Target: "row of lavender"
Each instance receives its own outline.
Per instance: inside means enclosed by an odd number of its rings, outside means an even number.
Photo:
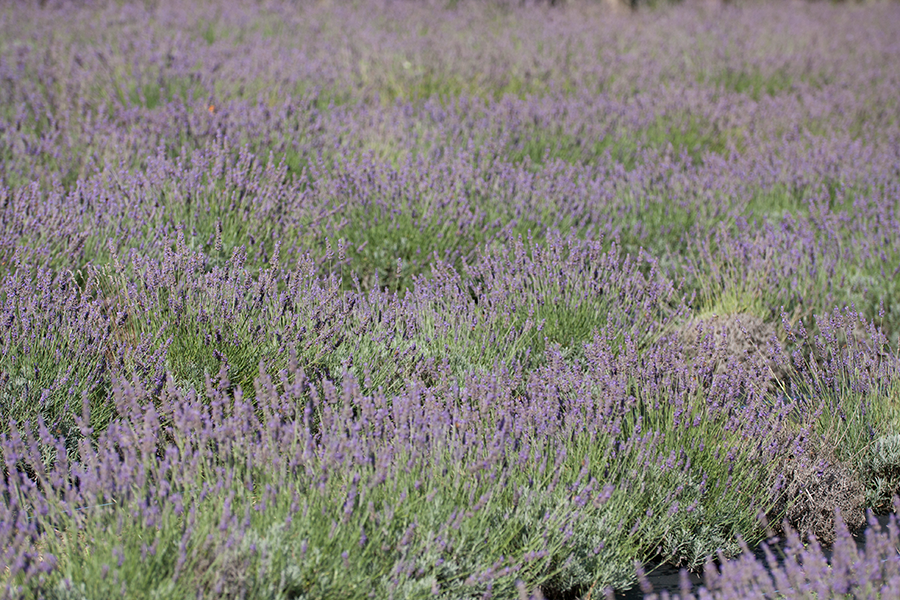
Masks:
[[[5,113],[2,125],[5,235],[0,242],[0,261],[9,266],[16,248],[34,262],[73,272],[134,248],[161,259],[165,235],[184,225],[187,243],[219,262],[243,245],[254,268],[268,263],[278,240],[282,261],[291,264],[309,253],[321,274],[357,272],[362,287],[409,288],[413,275],[427,273],[433,253],[457,265],[485,245],[572,227],[583,237],[618,239],[627,252],[648,249],[702,298],[704,312],[729,303],[777,319],[782,305],[793,315],[855,303],[872,318],[885,299],[886,331],[894,334],[895,250],[898,138],[892,9],[827,13],[781,12],[769,7],[712,14],[673,11],[658,22],[627,21],[632,33],[615,18],[570,12],[491,14],[470,24],[471,10],[437,21],[425,14],[312,9],[296,14],[253,11],[150,13],[128,6],[119,10],[62,12],[8,11],[6,52],[1,60]],[[531,75],[547,86],[508,87],[502,79],[547,55],[552,59]],[[509,41],[466,45],[445,30],[466,25]],[[451,80],[479,81],[470,70],[482,65],[503,66],[479,88],[455,89]],[[354,60],[336,65],[335,39],[345,41]],[[388,59],[403,55],[431,69],[429,76]],[[742,30],[759,31],[759,39],[735,35]],[[656,36],[659,31],[684,31],[684,36]],[[191,89],[175,90],[182,79],[193,82]],[[381,93],[398,100],[380,106]],[[395,30],[419,32],[407,40]],[[65,17],[66,32],[52,30]]]
[[[887,511],[900,485],[900,378],[892,349],[900,332],[896,206],[900,192],[896,5],[862,8],[755,5],[614,16],[590,4],[562,8],[396,4],[294,6],[288,3],[181,6],[164,2],[0,11],[0,409],[4,468],[0,488],[0,580],[11,597],[197,596],[304,597],[499,597],[594,594],[637,584],[636,563],[659,559],[697,569],[713,556],[732,557],[788,524],[838,547],[827,578],[816,547],[768,575],[747,562],[725,563],[701,596],[877,594],[898,584],[897,528],[876,534],[865,559],[854,559],[841,524],[862,525],[865,508]]]
[[[406,294],[341,292],[336,279],[318,280],[307,271],[266,269],[254,279],[238,257],[204,275],[205,260],[179,245],[160,265],[132,254],[135,277],[126,283],[125,270],[91,272],[82,291],[71,279],[39,272],[32,283],[19,271],[5,280],[7,320],[5,409],[36,427],[12,424],[4,438],[4,558],[13,581],[51,595],[59,576],[77,581],[75,592],[94,598],[118,591],[184,595],[201,581],[210,594],[357,596],[365,581],[380,581],[379,594],[414,595],[439,588],[452,597],[511,592],[519,579],[558,592],[633,585],[633,561],[656,557],[697,568],[714,552],[739,553],[738,536],[756,542],[767,533],[760,516],[777,522],[785,515],[827,539],[835,524],[797,510],[793,492],[817,494],[802,510],[826,513],[840,507],[858,525],[864,504],[883,508],[897,485],[898,448],[892,438],[869,439],[895,415],[883,404],[896,398],[897,363],[880,355],[879,333],[870,330],[871,343],[855,342],[859,316],[849,313],[818,320],[823,333],[813,346],[821,371],[804,369],[799,350],[794,388],[812,397],[791,400],[773,392],[769,368],[787,369],[787,356],[773,364],[758,356],[742,362],[708,336],[691,347],[670,330],[686,310],[651,260],[632,260],[592,242],[551,238],[546,247],[522,245],[483,256],[463,274],[435,261],[433,277]],[[817,426],[831,422],[828,433],[861,459],[859,473],[848,471],[832,452],[818,445]],[[122,297],[110,315],[95,292],[119,283]],[[851,339],[852,353],[841,353],[838,340]],[[764,354],[780,354],[774,338]]]

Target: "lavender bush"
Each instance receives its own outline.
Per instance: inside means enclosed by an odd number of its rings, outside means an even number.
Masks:
[[[636,589],[655,594],[645,572],[660,562],[684,569],[680,598],[889,597],[900,583],[896,520],[881,528],[875,518],[896,511],[900,486],[900,406],[897,203],[900,192],[899,4],[664,3],[618,12],[605,3],[333,2],[95,2],[5,3],[0,11],[0,592],[8,598],[596,598]],[[869,522],[863,556],[849,533]],[[704,586],[691,590],[687,573],[705,573]]]

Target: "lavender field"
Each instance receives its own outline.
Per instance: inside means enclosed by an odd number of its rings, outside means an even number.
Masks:
[[[588,599],[656,593],[646,575],[658,564],[684,568],[679,598],[896,598],[900,589],[900,529],[894,516],[900,503],[900,2],[695,2],[617,11],[604,2],[528,3],[493,1],[49,1],[0,4],[0,597],[19,599]],[[869,523],[864,551],[849,535]],[[702,574],[704,584],[691,590],[688,572]]]

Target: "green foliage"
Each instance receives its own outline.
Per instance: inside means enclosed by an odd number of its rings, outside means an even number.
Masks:
[[[460,257],[471,255],[483,239],[460,235],[459,226],[450,219],[444,218],[426,205],[412,206],[402,205],[392,210],[379,206],[360,207],[350,211],[351,222],[368,222],[368,227],[348,227],[340,232],[348,235],[346,240],[339,239],[331,247],[346,247],[346,263],[340,263],[339,269],[355,276],[358,280],[362,290],[387,289],[401,291],[411,289],[416,277],[428,272],[430,262],[436,257],[459,264]],[[352,285],[349,276],[343,280]]]
[[[878,437],[869,447],[863,474],[868,482],[866,504],[877,512],[888,512],[891,508],[892,498],[900,492],[900,433]]]
[[[788,309],[793,308],[779,295],[783,292],[772,284],[772,271],[776,269],[778,254],[768,249],[760,256],[755,256],[751,262],[734,247],[727,247],[720,243],[721,238],[728,235],[727,229],[723,227],[705,239],[693,239],[688,243],[685,294],[691,294],[695,297],[692,307],[699,318],[716,315],[750,314],[770,322],[788,305]]]
[[[211,20],[207,22],[200,21],[198,29],[200,37],[205,41],[207,45],[211,45],[216,41],[217,35],[217,31],[216,23]]]
[[[895,348],[900,344],[900,272],[894,273],[883,272],[877,265],[860,265],[858,261],[846,261],[840,271],[840,279],[833,281],[832,306],[854,306],[863,313],[876,322],[890,343],[890,347]],[[893,248],[885,249],[891,256],[900,258],[900,253]],[[827,305],[821,308],[826,309]]]
[[[9,326],[0,342],[3,346],[0,356],[0,414],[5,415],[0,430],[7,433],[10,419],[20,425],[29,422],[36,427],[40,418],[52,432],[69,434],[75,428],[75,416],[81,413],[83,400],[92,403],[106,397],[109,390],[109,365],[112,355],[117,349],[117,343],[108,330],[96,329],[91,337],[86,337],[80,329],[82,324],[98,319],[98,306],[80,302],[79,297],[54,288],[50,273],[38,270],[34,278],[42,284],[35,290],[29,281],[20,288],[20,295],[0,297],[9,319]],[[110,410],[93,411],[88,425],[102,426],[110,417]],[[25,308],[33,293],[39,296],[47,312],[35,312]],[[62,310],[66,307],[82,312],[83,322],[62,319]],[[18,271],[13,277],[23,277],[25,269]]]
[[[684,489],[678,505],[678,511],[665,531],[660,548],[660,556],[675,566],[681,566],[693,570],[699,569],[710,556],[715,556],[719,550],[726,556],[734,556],[740,553],[740,548],[735,534],[746,534],[735,526],[735,515],[723,511],[724,507],[712,506],[708,499],[704,502],[705,486],[694,473],[677,473],[672,484]],[[759,532],[753,530],[753,534],[759,537]]]
[[[727,91],[739,94],[746,94],[755,101],[759,101],[764,96],[776,96],[791,89],[795,78],[784,70],[777,70],[769,74],[763,73],[761,69],[757,67],[744,70],[727,69],[712,75],[708,78],[707,83],[720,86]]]
[[[642,151],[670,151],[676,158],[686,154],[694,164],[700,164],[706,152],[728,157],[732,149],[740,152],[744,141],[742,131],[734,128],[722,130],[717,123],[708,123],[696,116],[688,114],[672,114],[660,116],[641,127],[614,129],[598,137],[579,135],[563,131],[561,127],[535,127],[526,129],[510,141],[506,153],[511,162],[518,163],[526,160],[537,167],[558,160],[573,164],[589,165],[608,154],[609,158],[621,164],[628,170],[632,170],[643,159]]]
[[[623,346],[625,337],[630,335],[640,350],[656,340],[677,313],[677,308],[666,304],[674,298],[657,298],[652,305],[644,305],[644,294],[660,284],[659,272],[651,266],[646,279],[637,272],[643,261],[622,256],[615,246],[606,253],[582,251],[574,239],[564,241],[555,236],[546,246],[520,241],[504,249],[491,250],[482,259],[497,265],[516,264],[515,268],[471,268],[466,277],[458,278],[439,263],[433,263],[434,277],[447,283],[435,293],[416,294],[412,300],[416,309],[415,344],[426,356],[448,361],[454,373],[488,370],[497,366],[518,364],[527,369],[533,369],[545,363],[547,349],[553,346],[571,361],[576,362],[582,354],[584,344],[601,331],[615,331],[606,341],[616,353]],[[584,278],[572,277],[580,268]],[[657,293],[666,293],[661,286]]]

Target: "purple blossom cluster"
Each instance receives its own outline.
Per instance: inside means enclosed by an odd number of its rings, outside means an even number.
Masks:
[[[710,561],[706,567],[704,584],[694,591],[685,571],[681,574],[680,593],[674,594],[664,591],[660,594],[650,593],[647,598],[677,598],[682,600],[705,598],[803,598],[892,597],[900,584],[900,561],[897,556],[897,548],[900,543],[896,515],[891,514],[886,528],[871,516],[865,535],[865,545],[861,551],[843,520],[838,519],[837,525],[838,541],[831,552],[824,550],[815,538],[807,544],[793,529],[787,528],[787,539],[780,557],[768,543],[762,546],[763,559],[754,556],[745,545],[742,557],[731,561],[720,560],[719,566]],[[642,587],[649,591],[653,586],[643,577]]]
[[[896,514],[900,489],[900,228],[896,213],[900,190],[900,5],[748,2],[617,12],[602,3],[336,2],[97,2],[10,3],[0,8],[0,593],[9,598],[201,597],[256,598],[596,598],[630,591],[684,598],[890,597],[900,584]],[[683,570],[677,590],[653,589],[654,564]],[[850,533],[866,530],[863,551]]]

